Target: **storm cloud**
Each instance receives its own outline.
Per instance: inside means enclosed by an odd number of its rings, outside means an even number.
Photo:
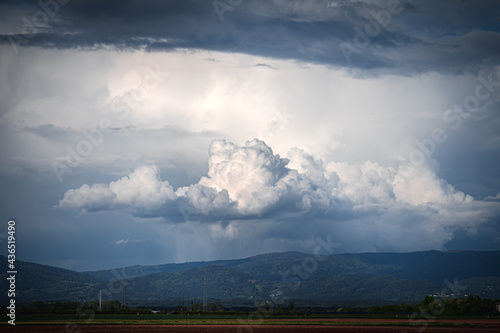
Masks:
[[[15,12],[18,17],[4,15],[5,25],[0,41],[17,50],[25,45],[47,48],[95,50],[111,48],[119,50],[144,50],[150,52],[172,52],[179,48],[231,52],[281,59],[288,59],[334,66],[347,66],[356,69],[384,71],[390,73],[403,71],[414,74],[431,71],[456,74],[477,73],[499,61],[498,9],[495,1],[442,1],[438,6],[432,1],[308,1],[237,1],[229,4],[215,1],[152,1],[137,6],[133,0],[121,1],[54,1],[27,3],[6,2],[3,6]]]
[[[141,264],[236,258],[267,252],[292,250],[311,252],[328,238],[338,252],[441,250],[498,250],[500,246],[500,140],[500,57],[500,7],[497,1],[269,1],[248,0],[240,1],[109,1],[49,0],[45,1],[1,1],[0,8],[0,208],[2,220],[16,219],[19,230],[19,259],[81,270]]]

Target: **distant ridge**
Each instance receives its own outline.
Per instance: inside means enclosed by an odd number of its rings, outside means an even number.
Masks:
[[[318,258],[313,255],[297,252],[268,253],[241,259],[143,266],[139,265],[125,267],[127,304],[148,306],[177,303],[181,300],[201,301],[203,293],[203,276],[207,276],[208,299],[252,304],[257,299],[265,301],[278,296],[295,300],[334,302],[349,300],[364,303],[392,303],[419,302],[427,295],[462,297],[467,294],[480,296],[484,298],[500,299],[500,251],[423,251],[407,253],[377,253],[335,254]],[[115,286],[121,283],[121,268],[81,273],[49,266],[17,261],[19,294],[19,302],[67,300],[95,300],[99,290],[106,290],[109,297],[119,300],[121,289]],[[0,291],[5,295],[8,287],[6,281],[6,258],[2,256]]]
[[[78,300],[85,299],[97,293],[99,285],[105,283],[102,280],[80,273],[66,269],[34,263],[16,260],[16,269],[18,273],[16,277],[16,302],[24,303],[43,300],[43,301],[70,300]],[[7,276],[7,258],[0,255],[0,291],[2,296],[2,300],[8,300],[7,295],[8,286],[6,278]]]
[[[356,253],[334,254],[327,256],[327,260],[319,261],[320,265],[315,271],[308,275],[308,280],[332,275],[347,276],[371,276],[388,275],[410,280],[425,279],[440,283],[445,279],[452,280],[456,278],[461,279],[478,276],[500,276],[500,251],[458,251],[444,252],[432,250],[426,251],[403,253]],[[128,278],[163,272],[178,272],[189,269],[213,265],[231,268],[262,278],[277,280],[282,278],[279,271],[288,269],[306,258],[314,258],[314,255],[297,252],[275,252],[239,259],[173,264],[138,266],[125,267]],[[113,270],[88,271],[83,273],[97,278],[106,280],[115,278],[113,272],[122,269],[118,268]]]
[[[475,251],[466,250],[454,249],[452,250],[446,250],[442,252],[447,253],[454,253],[469,252],[473,252]]]

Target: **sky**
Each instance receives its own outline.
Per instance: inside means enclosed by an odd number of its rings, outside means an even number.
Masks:
[[[7,220],[16,220],[17,259],[82,271],[126,266],[241,258],[269,252],[296,251],[311,253],[407,252],[431,250],[500,250],[500,3],[496,1],[346,1],[252,0],[106,1],[46,0],[39,1],[0,1],[0,185],[1,255],[7,252]]]

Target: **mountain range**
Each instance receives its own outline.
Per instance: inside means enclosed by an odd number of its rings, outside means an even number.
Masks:
[[[224,303],[253,305],[256,301],[274,301],[276,305],[286,301],[319,302],[334,304],[396,304],[409,302],[418,303],[427,295],[461,297],[465,295],[477,295],[484,298],[500,299],[500,251],[462,251],[454,252],[424,251],[408,253],[378,253],[338,254],[319,256],[296,252],[270,253],[242,259],[141,266],[140,265],[97,271],[77,272],[60,268],[21,261],[17,261],[16,300],[22,304],[37,301],[96,300],[100,290],[103,298],[120,300],[123,284],[126,304],[137,306],[168,306],[185,301],[201,302],[203,296],[205,279],[208,300]],[[7,258],[1,256],[0,290],[3,300],[7,299]]]

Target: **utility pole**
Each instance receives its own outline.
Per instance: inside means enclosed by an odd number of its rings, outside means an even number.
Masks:
[[[206,273],[204,273],[204,283],[203,300],[203,312],[206,312],[207,310],[207,286],[206,277]]]
[[[124,285],[124,268],[122,268],[122,297],[121,308],[124,309],[125,307],[125,302]]]

